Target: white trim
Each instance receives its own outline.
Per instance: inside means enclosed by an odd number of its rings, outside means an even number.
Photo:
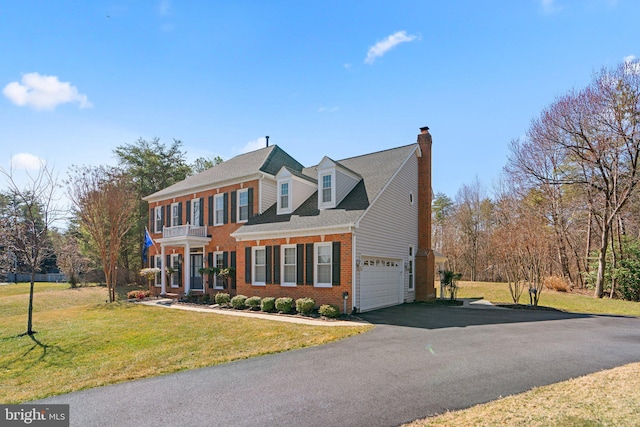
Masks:
[[[318,209],[322,209],[335,208],[336,204],[336,177],[335,166],[334,168],[319,170],[318,173]],[[323,185],[324,177],[329,176],[331,181],[331,185],[330,189],[331,195],[331,200],[327,202],[323,201],[323,196],[324,190]]]
[[[248,221],[249,213],[248,186],[247,188],[239,189],[236,192],[236,219],[237,223],[244,223]],[[240,217],[240,207],[241,209],[240,200],[240,195],[243,194],[247,194],[247,219],[241,220]]]
[[[292,203],[293,199],[292,194],[293,184],[292,179],[288,178],[289,179],[278,180],[277,187],[277,215],[284,214],[290,214],[292,211]],[[288,205],[286,208],[282,206],[282,186],[286,184],[287,186],[287,199]]]
[[[162,266],[164,264],[162,261],[162,256],[161,254],[157,254],[153,256],[155,257],[155,259],[154,264],[155,268],[159,268],[160,272],[155,275],[154,280],[154,286],[157,287],[161,287],[162,285],[162,276],[164,272],[164,270]],[[158,266],[158,263],[160,259],[160,266]],[[160,280],[157,280],[159,276]]]
[[[194,198],[192,199],[191,200],[191,218],[189,218],[190,224],[194,225],[195,226],[201,226],[201,221],[203,225],[204,223],[203,218],[200,218],[200,214],[201,210],[200,203],[201,202],[200,198]],[[195,209],[196,201],[197,203],[198,209]],[[198,219],[198,221],[195,220]]]
[[[154,208],[154,214],[153,223],[154,227],[153,231],[156,233],[162,233],[162,229],[164,225],[164,218],[162,214],[163,206],[159,205]],[[158,230],[158,227],[158,212],[160,212],[160,226]]]
[[[224,225],[224,195],[228,193],[219,193],[214,195],[213,206],[213,211],[214,209],[213,215],[214,219],[213,224],[215,226],[219,226]],[[217,222],[217,203],[218,199],[222,201],[222,220],[221,222]]]
[[[304,266],[297,266],[297,244],[288,244],[286,245],[281,245],[281,253],[280,257],[281,263],[280,261],[281,286],[286,287],[297,287],[297,274],[298,268],[304,268]],[[286,249],[294,249],[295,253],[294,259],[294,263],[295,269],[293,282],[285,282],[285,255]]]
[[[176,268],[176,264],[178,264],[178,262],[180,254],[179,254],[173,253],[175,254],[170,254],[170,258],[171,266],[175,271],[171,279],[170,287],[173,288],[178,288],[180,287],[180,283],[179,276],[180,272],[178,268]],[[178,283],[174,286],[174,281]],[[183,266],[184,268],[184,264],[183,262]],[[176,260],[175,262],[173,261]]]
[[[354,227],[353,223],[343,225],[305,228],[301,229],[288,230],[256,231],[250,231],[242,232],[242,227],[229,235],[237,240],[236,241],[260,240],[272,238],[301,237],[322,235],[351,233]]]
[[[314,245],[314,287],[325,288],[331,288],[333,284],[332,285],[333,269],[333,242],[315,242]],[[330,260],[329,264],[330,268],[330,278],[328,283],[324,282],[318,282],[318,257],[319,253],[318,248],[321,247],[328,247],[330,251]]]
[[[175,203],[171,203],[170,207],[171,211],[171,222],[170,227],[182,225],[179,223],[180,215],[179,206],[180,206],[179,202],[173,202]],[[174,213],[174,209],[175,207],[175,211]]]
[[[256,252],[259,250],[263,250],[265,253],[265,265],[264,263],[265,271],[265,281],[266,279],[266,270],[267,266],[266,259],[266,246],[253,246],[252,249],[252,257],[251,261],[252,283],[250,283],[254,286],[266,286],[266,282],[256,282]]]
[[[356,294],[357,272],[358,274],[357,267],[357,242],[355,229],[352,234],[352,253],[351,257],[352,267],[352,289],[351,302],[352,308],[357,307],[356,302]]]

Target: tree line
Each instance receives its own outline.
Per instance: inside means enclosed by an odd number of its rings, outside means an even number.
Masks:
[[[491,197],[479,181],[463,185],[453,199],[441,193],[435,195],[433,204],[435,249],[449,256],[450,268],[460,271],[469,280],[508,281],[516,293],[522,284],[540,290],[545,279],[563,282],[567,287],[592,288],[596,297],[608,296],[640,301],[640,197],[637,190],[640,149],[640,64],[636,60],[596,73],[589,85],[580,90],[572,90],[556,99],[532,121],[524,137],[510,141],[507,163]]]

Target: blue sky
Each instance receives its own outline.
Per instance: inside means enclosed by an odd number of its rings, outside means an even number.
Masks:
[[[175,138],[183,141],[189,162],[200,156],[219,155],[225,159],[263,145],[265,135],[306,166],[317,164],[325,154],[336,160],[415,142],[420,126],[429,126],[433,137],[433,189],[454,197],[460,186],[477,178],[489,189],[505,164],[509,141],[522,136],[541,110],[570,89],[584,87],[601,67],[612,67],[640,53],[637,18],[640,14],[640,2],[633,0],[374,1],[116,1],[23,1],[6,1],[0,9],[0,165],[6,170],[13,164],[17,175],[40,158],[64,176],[70,164],[114,164],[113,148],[139,139],[157,137],[168,144]]]

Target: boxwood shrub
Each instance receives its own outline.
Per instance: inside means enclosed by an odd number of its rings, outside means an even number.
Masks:
[[[231,299],[231,304],[234,309],[236,309],[241,310],[246,308],[245,302],[247,299],[247,297],[243,295],[237,295],[232,298]]]
[[[295,301],[296,305],[296,311],[301,314],[307,315],[311,314],[313,310],[315,307],[315,302],[316,301],[311,298],[300,298]]]
[[[228,306],[230,302],[231,299],[229,294],[227,293],[217,293],[215,296],[215,303],[216,303],[222,306]]]
[[[329,305],[325,304],[326,305],[322,305],[319,309],[319,313],[323,316],[330,318],[336,318],[340,315],[339,308],[333,305]]]
[[[262,299],[260,303],[260,307],[261,311],[266,312],[271,312],[275,311],[275,302],[277,300],[273,297],[266,297]]]
[[[289,297],[280,297],[282,298],[277,298],[275,301],[275,307],[277,311],[287,314],[287,313],[291,313],[293,309],[294,303],[293,299]]]
[[[251,297],[246,299],[245,304],[248,308],[255,311],[260,309],[261,305],[261,298],[257,296],[253,296]]]

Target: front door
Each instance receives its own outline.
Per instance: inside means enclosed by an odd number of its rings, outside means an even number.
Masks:
[[[203,283],[203,278],[199,271],[203,266],[203,254],[191,254],[190,278],[191,289],[196,290],[204,290]]]

